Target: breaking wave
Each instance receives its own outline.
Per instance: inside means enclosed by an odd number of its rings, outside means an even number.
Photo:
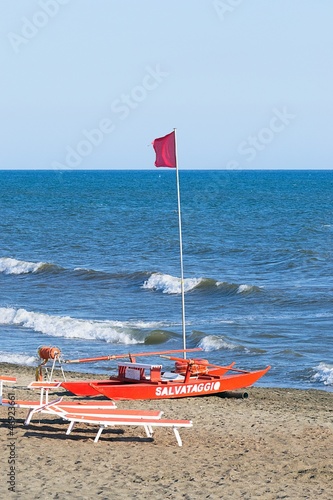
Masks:
[[[30,366],[34,366],[36,362],[37,358],[35,356],[31,356],[22,354],[14,354],[1,351],[0,352],[0,363],[10,363],[20,365]]]
[[[199,344],[199,348],[200,346],[205,352],[220,350],[232,350],[239,349],[239,346],[230,342],[226,341],[223,337],[219,336],[211,335],[212,336],[207,336],[202,339]]]
[[[260,288],[255,286],[244,284],[240,285],[239,285],[237,289],[237,294],[244,293],[249,293],[253,291],[259,291],[260,289]]]
[[[253,285],[243,284],[235,284],[217,281],[213,279],[200,277],[201,278],[188,278],[184,279],[184,291],[189,292],[194,290],[203,291],[221,291],[226,294],[247,294],[260,291],[261,288]],[[168,294],[181,294],[181,279],[167,274],[159,273],[154,273],[143,283],[142,288],[157,291]]]
[[[129,281],[141,283],[150,273],[144,272],[138,272],[129,274],[121,273],[112,273],[101,270],[97,270],[83,267],[65,268],[56,264],[45,262],[35,262],[19,260],[7,257],[2,257],[0,260],[0,273],[11,275],[15,275],[39,273],[48,273],[52,274],[71,273],[76,277],[86,280],[95,280],[124,279],[128,279]]]
[[[333,365],[330,365],[326,363],[321,362],[318,366],[313,369],[318,371],[313,375],[312,379],[318,382],[322,382],[324,385],[329,386],[327,385],[333,386]]]
[[[58,265],[45,262],[33,262],[14,259],[15,258],[2,257],[0,260],[0,273],[8,275],[18,275],[40,273],[50,273],[52,274],[71,273],[77,278],[90,281],[118,280],[128,282],[143,289],[157,291],[167,294],[181,294],[181,279],[170,275],[157,272],[140,271],[133,273],[111,273],[106,271],[80,267],[66,269]],[[196,291],[202,293],[221,293],[224,295],[232,295],[239,294],[246,295],[260,291],[261,287],[245,284],[237,284],[219,281],[209,278],[199,277],[201,278],[184,278],[184,291],[189,292]]]
[[[16,275],[32,273],[35,273],[49,266],[49,264],[44,262],[37,262],[37,263],[18,260],[11,258],[6,258],[2,257],[4,258],[0,258],[0,273],[9,275],[11,274]]]
[[[160,291],[167,294],[181,294],[181,279],[170,275],[159,273],[153,273],[144,283],[141,288]],[[203,278],[189,278],[184,280],[184,291],[187,292],[192,290],[199,285]]]
[[[137,322],[103,321],[94,320],[78,319],[67,316],[58,316],[28,311],[24,309],[4,308],[0,308],[0,324],[18,326],[51,336],[72,339],[97,340],[115,344],[131,344],[144,343],[147,336],[147,331],[140,330],[161,327],[161,323],[155,322],[145,322],[141,321]]]

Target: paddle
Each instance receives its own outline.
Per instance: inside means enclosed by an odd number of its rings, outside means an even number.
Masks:
[[[185,349],[173,350],[153,352],[138,353],[134,353],[130,354],[130,353],[122,355],[112,355],[97,357],[89,358],[85,358],[73,360],[64,360],[64,363],[84,363],[102,361],[106,361],[130,357],[144,356],[161,355],[169,353],[188,352],[201,351],[201,348],[194,348],[190,349]]]
[[[209,363],[205,363],[204,366],[206,366],[218,368],[225,368],[231,371],[237,372],[240,373],[250,373],[249,371],[233,368],[232,368],[228,366],[222,366]],[[170,356],[166,356],[162,355],[160,357],[171,360],[176,361],[188,363],[188,364],[193,361],[195,364],[200,365],[200,361],[193,360],[189,359],[178,358]]]

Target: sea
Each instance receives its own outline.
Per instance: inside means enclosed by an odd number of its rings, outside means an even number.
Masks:
[[[97,373],[117,373],[117,362],[113,360],[78,364],[65,364],[67,360],[123,354],[147,353],[142,362],[161,362],[166,370],[172,370],[174,361],[149,355],[150,352],[183,349],[183,341],[180,248],[175,168],[154,170],[70,171],[0,170],[0,361],[35,367],[39,364],[38,350],[40,346],[55,346],[60,349],[63,369]],[[255,370],[271,365],[271,370],[255,385],[264,387],[333,390],[333,171],[317,171],[179,170],[180,184],[186,347],[203,349],[187,356],[207,359],[214,364],[225,365],[235,362],[238,369]]]

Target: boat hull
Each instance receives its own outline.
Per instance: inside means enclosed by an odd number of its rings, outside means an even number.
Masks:
[[[182,382],[172,381],[153,383],[149,382],[126,382],[116,379],[105,381],[76,382],[63,384],[64,388],[67,385],[68,390],[75,390],[77,395],[102,395],[110,399],[119,400],[135,400],[166,399],[203,396],[241,389],[251,386],[267,373],[270,367],[263,369],[264,370],[211,377],[210,376],[200,377],[193,377],[187,382]],[[68,387],[71,383],[71,389]]]
[[[86,397],[99,396],[102,394],[96,389],[101,385],[108,385],[112,382],[112,386],[121,385],[123,388],[125,385],[127,391],[129,383],[125,383],[121,381],[116,377],[110,377],[110,379],[100,380],[87,380],[65,381],[60,384],[64,389],[73,394],[77,396]],[[233,363],[228,366],[222,367],[217,367],[213,369],[208,372],[213,376],[223,376],[229,369],[233,367],[234,363]],[[141,382],[139,386],[143,385]],[[125,399],[132,399],[126,397]],[[136,383],[135,385],[136,389],[137,387]]]
[[[62,388],[75,395],[85,397],[100,396],[100,393],[90,384],[94,384],[102,382],[107,383],[110,381],[107,379],[102,381],[100,380],[95,380],[65,381],[60,384]]]

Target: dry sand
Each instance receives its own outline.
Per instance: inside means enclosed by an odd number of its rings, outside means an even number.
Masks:
[[[108,429],[104,431],[98,443],[93,443],[97,428],[77,424],[70,436],[65,437],[66,423],[45,414],[37,416],[27,428],[23,426],[26,410],[16,410],[14,436],[8,434],[8,408],[0,407],[1,436],[0,455],[1,476],[0,491],[1,498],[35,499],[171,499],[201,500],[206,499],[333,499],[333,393],[311,390],[251,388],[247,399],[214,396],[183,399],[154,401],[117,402],[119,408],[163,409],[165,418],[184,418],[193,420],[193,428],[180,430],[184,446],[178,447],[171,429],[156,429],[153,440],[146,438],[143,428]],[[34,377],[34,369],[2,363],[0,373],[18,377],[18,383],[12,390],[9,385],[4,388],[4,398],[11,392],[17,398],[31,399],[34,394],[25,387]],[[15,492],[9,491],[9,479],[11,442],[15,453]],[[57,390],[54,395],[63,395],[63,391]]]

